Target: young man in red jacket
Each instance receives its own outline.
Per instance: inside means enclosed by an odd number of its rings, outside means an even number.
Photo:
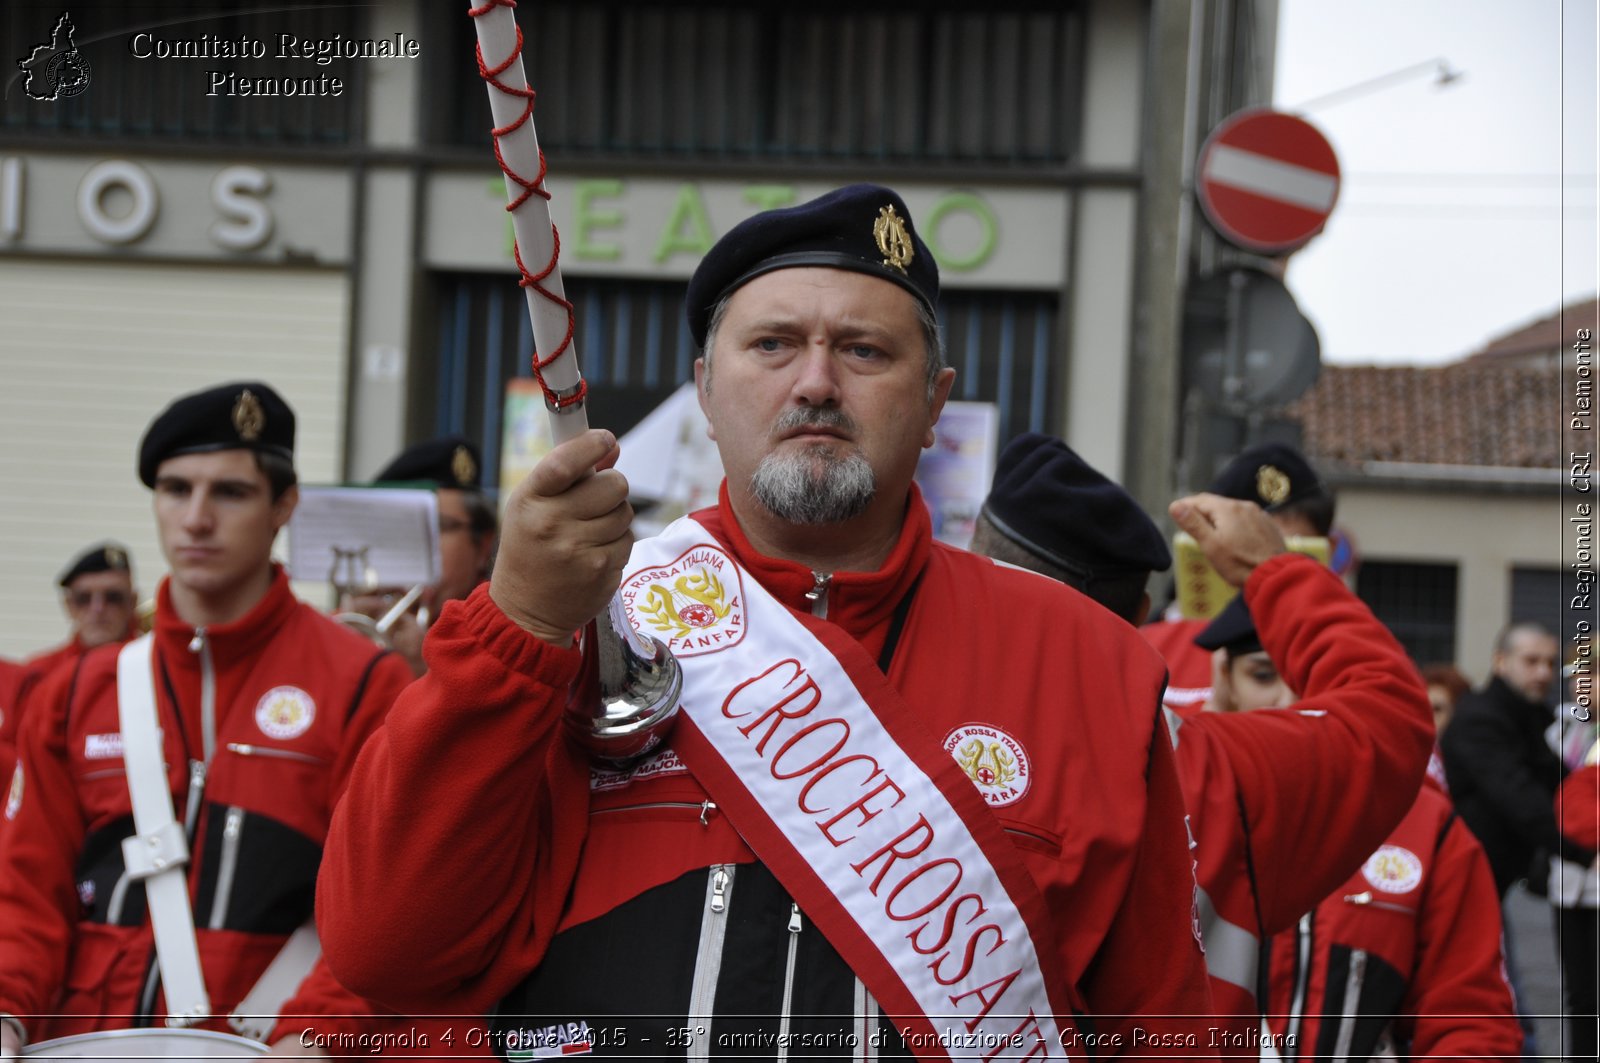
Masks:
[[[1288,553],[1276,523],[1253,502],[1202,494],[1173,503],[1173,519],[1196,539],[1210,561],[1264,620],[1267,647],[1306,698],[1293,708],[1244,716],[1201,712],[1185,718],[1168,709],[1178,769],[1194,837],[1199,890],[1197,920],[1203,934],[1216,1014],[1216,1040],[1228,1055],[1263,1048],[1260,952],[1267,938],[1289,927],[1351,873],[1383,838],[1416,792],[1431,743],[1430,709],[1420,679],[1399,645],[1334,574],[1308,557]],[[1045,571],[1077,571],[1086,592],[1133,622],[1154,550],[1130,551],[1130,544],[1159,540],[1158,531],[1132,498],[1090,467],[1058,439],[1020,438],[1003,453],[985,509],[990,525],[1005,532],[1017,561]]]
[[[739,224],[708,255],[689,286],[690,328],[705,349],[696,382],[727,472],[719,502],[630,549],[630,512],[612,435],[596,429],[558,446],[511,495],[492,584],[446,610],[426,639],[429,673],[408,691],[362,758],[334,824],[318,894],[329,964],[344,982],[399,1009],[442,999],[468,1012],[498,1005],[497,1044],[506,1054],[777,1055],[1057,1058],[1120,1054],[1208,1056],[1205,973],[1191,922],[1193,882],[1170,743],[1160,717],[1161,664],[1133,630],[1058,585],[937,543],[912,477],[953,381],[937,344],[937,270],[900,197],[864,184]],[[620,589],[620,609],[673,650],[685,674],[682,708],[664,747],[623,768],[595,765],[565,733],[569,691],[584,659],[573,637]]]
[[[1439,788],[1425,781],[1405,817],[1344,884],[1269,943],[1267,1011],[1278,1057],[1286,1059],[1452,1058],[1466,1060],[1515,1060],[1523,1042],[1504,968],[1498,898],[1487,858]],[[1293,708],[1302,701],[1264,650],[1249,610],[1236,598],[1201,635],[1198,646],[1220,657],[1212,709],[1224,713]]]
[[[299,498],[292,461],[294,413],[266,384],[241,382],[179,398],[149,426],[138,451],[138,477],[153,491],[156,522],[171,574],[159,587],[153,632],[147,639],[91,651],[73,668],[54,674],[30,698],[0,832],[0,1021],[7,1053],[29,1040],[158,1023],[178,1012],[178,1024],[244,1030],[246,1020],[228,1021],[296,930],[311,926],[314,885],[326,828],[358,750],[410,677],[405,665],[296,600],[269,550]],[[371,1005],[336,984],[311,951],[271,1003],[282,1021],[256,1024],[278,1053],[335,1048],[339,1036],[371,1032]],[[138,756],[125,715],[154,702],[150,753],[165,763],[151,774],[157,803],[171,799],[167,832],[136,828],[129,786],[151,762]],[[184,936],[158,962],[150,908],[165,905],[158,890],[188,897],[188,947],[198,958],[198,986],[171,987]],[[158,859],[139,856],[146,843]]]

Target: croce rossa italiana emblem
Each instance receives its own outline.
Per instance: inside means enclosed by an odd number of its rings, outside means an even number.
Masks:
[[[624,610],[634,628],[659,638],[677,656],[693,656],[727,648],[740,642],[746,630],[741,575],[731,560],[717,547],[706,545],[692,548],[668,564],[644,568],[629,575],[620,588]]]
[[[1019,742],[1002,730],[985,724],[970,723],[952,730],[944,740],[943,747],[955,760],[991,807],[1003,807],[1019,800],[1026,794],[1031,778],[1031,768],[1027,754]]]

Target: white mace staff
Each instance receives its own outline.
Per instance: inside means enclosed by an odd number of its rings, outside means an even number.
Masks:
[[[586,391],[573,341],[574,315],[558,270],[559,236],[551,221],[543,183],[546,169],[532,120],[535,93],[526,79],[521,56],[523,38],[514,16],[515,0],[487,0],[468,9],[476,25],[478,71],[486,82],[494,123],[495,155],[504,174],[515,239],[515,256],[530,316],[535,345],[532,371],[545,397],[553,440],[559,445],[587,430]],[[681,692],[682,670],[661,641],[636,632],[626,618],[619,595],[614,595],[607,611],[586,626],[580,640],[585,662],[565,714],[569,732],[596,757],[621,764],[637,758],[657,747],[675,719]],[[536,273],[529,273],[528,262],[544,264]]]
[[[548,206],[549,194],[543,187],[546,168],[532,118],[535,95],[526,78],[522,58],[523,37],[514,15],[515,0],[488,0],[469,9],[477,31],[479,72],[486,82],[493,121],[495,155],[503,173],[515,238],[514,251],[531,322],[535,348],[532,370],[550,412],[551,435],[557,445],[588,429],[585,405],[586,385],[581,375],[574,338],[574,311],[566,297],[559,267],[559,235],[552,222]],[[543,265],[531,274],[528,263]]]

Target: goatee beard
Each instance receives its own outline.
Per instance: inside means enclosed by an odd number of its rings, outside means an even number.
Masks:
[[[836,453],[836,444],[818,442],[790,452],[770,454],[764,458],[750,480],[754,498],[779,518],[798,525],[819,525],[841,523],[863,514],[876,493],[875,475],[869,462],[855,449],[843,454]],[[778,433],[808,426],[834,427],[850,433],[855,425],[839,410],[822,407],[798,407],[783,414],[775,428]]]

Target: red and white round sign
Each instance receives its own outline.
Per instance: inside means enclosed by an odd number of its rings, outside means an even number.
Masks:
[[[1247,250],[1275,254],[1295,250],[1321,231],[1336,202],[1340,181],[1338,161],[1331,145],[1319,131],[1302,118],[1265,109],[1251,109],[1234,114],[1214,129],[1201,148],[1197,169],[1197,195],[1205,216],[1225,239]]]

